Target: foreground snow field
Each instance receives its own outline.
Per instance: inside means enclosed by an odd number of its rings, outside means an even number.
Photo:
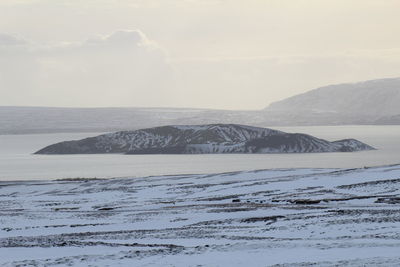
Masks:
[[[37,181],[0,182],[0,265],[8,266],[186,266],[307,266],[314,263],[320,266],[400,266],[400,165],[358,169],[283,169],[203,175],[164,176],[128,179]]]

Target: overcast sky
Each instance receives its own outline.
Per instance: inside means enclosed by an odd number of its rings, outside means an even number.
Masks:
[[[87,106],[194,107],[232,109],[260,109],[277,100],[321,86],[330,84],[400,76],[400,0],[187,0],[0,0],[0,105],[61,106]]]

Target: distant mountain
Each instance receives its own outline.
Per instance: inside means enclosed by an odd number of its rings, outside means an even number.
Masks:
[[[0,107],[0,134],[52,133],[63,132],[107,132],[125,130],[130,130],[167,125],[184,124],[198,124],[227,123],[246,123],[257,125],[262,124],[264,114],[258,111],[239,111],[184,108],[75,108],[39,107]]]
[[[273,103],[265,109],[266,115],[277,118],[272,124],[305,125],[316,125],[327,124],[331,125],[342,124],[374,124],[381,119],[386,118],[385,122],[389,124],[391,116],[400,115],[400,78],[385,79],[373,80],[355,83],[342,84],[326,86]]]
[[[210,125],[193,125],[167,126],[131,131],[124,131],[101,135],[76,141],[68,141],[54,144],[40,150],[35,154],[85,154],[108,153],[145,154],[192,154],[215,153],[298,153],[321,152],[346,152],[375,149],[363,143],[353,139],[349,139],[331,142],[304,134],[292,134],[266,128],[262,128],[232,124],[212,124]]]
[[[375,121],[374,124],[379,125],[400,125],[400,114],[396,115],[390,116],[387,116],[383,117]]]
[[[246,124],[256,126],[289,126],[312,125],[385,124],[400,124],[400,78],[374,80],[348,84],[331,85],[323,87],[273,103],[263,110],[246,111],[184,108],[62,108],[40,107],[0,107],[0,134],[50,133],[57,132],[105,132],[125,130],[133,130],[159,126],[184,124],[183,125],[228,123],[239,124]]]

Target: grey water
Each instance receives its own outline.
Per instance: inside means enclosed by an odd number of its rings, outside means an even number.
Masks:
[[[67,140],[74,140],[97,135],[101,133],[68,133],[46,134],[16,135],[0,135],[0,180],[32,180],[74,178],[140,177],[158,175],[213,173],[262,169],[285,168],[352,168],[393,164],[400,164],[400,126],[322,126],[300,127],[272,127],[272,128],[288,132],[299,132],[309,134],[332,141],[347,138],[355,138],[377,148],[378,150],[349,153],[320,153],[298,154],[214,154],[192,155],[123,155],[115,154],[93,155],[34,155],[33,153],[43,147],[56,142]]]

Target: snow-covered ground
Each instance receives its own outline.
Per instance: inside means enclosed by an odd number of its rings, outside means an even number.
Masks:
[[[314,264],[321,266],[400,266],[400,165],[355,169],[282,169],[202,175],[163,176],[127,179],[0,182],[0,266],[52,266],[57,265],[94,266],[307,266]]]

